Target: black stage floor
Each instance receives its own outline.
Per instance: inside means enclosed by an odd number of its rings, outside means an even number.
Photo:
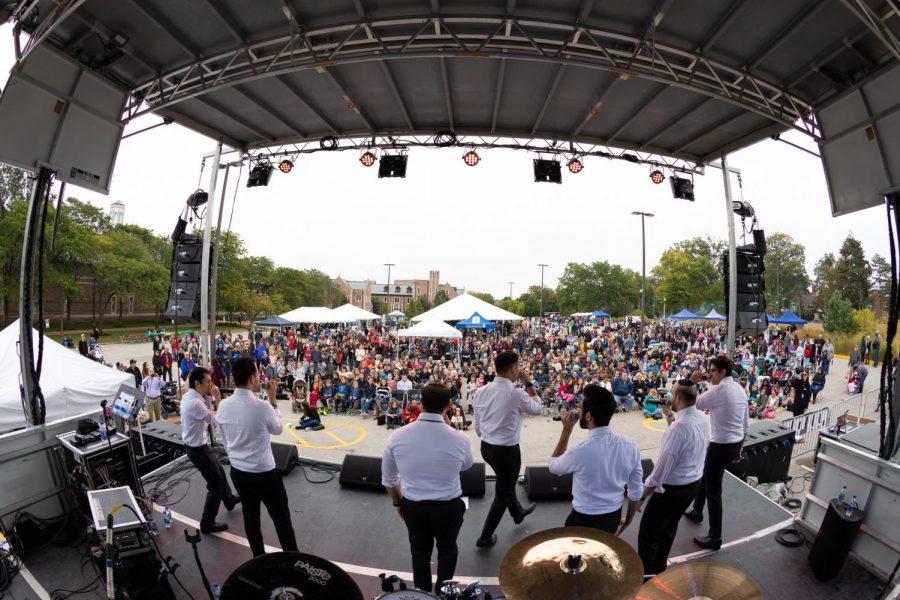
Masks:
[[[336,478],[324,483],[312,483],[306,479],[325,480],[327,474],[297,469],[285,478],[300,550],[327,558],[343,567],[354,577],[368,599],[380,594],[378,573],[394,573],[411,582],[409,550],[405,528],[385,494],[340,488]],[[881,582],[855,563],[849,562],[837,578],[824,584],[815,580],[806,565],[807,547],[793,548],[783,547],[774,540],[773,533],[789,524],[793,515],[729,474],[725,474],[725,546],[718,553],[699,552],[691,538],[705,529],[683,519],[671,555],[673,562],[701,560],[726,563],[744,570],[762,587],[766,598],[792,600],[815,597],[819,600],[874,597]],[[536,511],[519,527],[506,517],[498,530],[498,544],[489,550],[479,550],[474,545],[492,496],[491,481],[485,498],[472,498],[459,539],[460,554],[456,577],[464,581],[480,579],[490,591],[500,591],[497,585],[497,569],[505,551],[518,539],[537,531],[562,525],[570,509],[569,501],[540,502]],[[205,484],[196,472],[180,488],[172,491],[174,497],[185,496],[171,507],[176,520],[171,530],[164,530],[160,513],[155,516],[161,531],[159,540],[163,553],[174,557],[182,565],[177,574],[196,599],[205,597],[189,545],[184,540],[183,529],[196,527],[205,494]],[[235,568],[251,558],[244,535],[240,508],[231,513],[220,512],[220,518],[230,525],[228,533],[204,536],[199,551],[210,580],[222,583]],[[28,571],[46,591],[83,586],[78,550],[66,547],[52,547],[26,559]],[[11,590],[11,598],[40,598],[20,576]],[[263,533],[268,544],[278,543],[270,520],[263,510]],[[622,537],[635,547],[640,514]],[[520,488],[520,496],[524,502],[524,489]]]

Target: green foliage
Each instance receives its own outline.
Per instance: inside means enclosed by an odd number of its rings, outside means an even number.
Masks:
[[[541,299],[541,285],[531,285],[527,291],[519,296],[518,301],[522,303],[523,309],[522,315],[532,317],[540,315]],[[556,291],[551,288],[545,286],[543,290],[543,307],[544,313],[559,311],[559,304]]]
[[[435,295],[433,301],[433,306],[437,306],[446,302],[450,299],[447,294],[444,290],[439,290]]]
[[[513,300],[507,297],[500,300],[499,304],[500,308],[521,316],[524,316],[524,303],[520,300]]]
[[[803,245],[795,241],[789,234],[777,232],[767,237],[767,252],[764,259],[765,265],[765,275],[766,300],[771,312],[779,312],[793,301],[799,303],[801,297],[807,293],[810,283],[805,264],[806,259]]]
[[[405,309],[404,312],[409,319],[413,318],[429,310],[428,302],[423,298],[416,297],[410,300]]]
[[[882,298],[886,307],[889,300],[891,273],[890,263],[882,256],[876,253],[871,257],[870,264],[872,270],[871,285],[872,290],[878,293]]]
[[[471,295],[491,304],[497,305],[497,302],[492,295],[488,293],[478,292],[473,291],[471,292],[467,292]]]
[[[707,238],[697,237],[676,243],[663,252],[658,265],[651,272],[658,283],[654,293],[661,298],[665,298],[669,312],[676,312],[680,307],[693,308],[705,303],[722,303],[723,291],[721,256],[725,248],[723,243]]]
[[[871,309],[866,308],[854,310],[852,318],[854,327],[853,331],[861,332],[863,334],[873,334],[877,329],[879,324],[874,313]]]
[[[829,299],[826,306],[824,325],[827,331],[837,333],[851,333],[855,331],[854,314],[852,303],[842,297],[839,292],[834,292]]]
[[[829,300],[837,290],[836,277],[836,259],[832,253],[827,253],[818,261],[814,269],[814,280],[813,284],[814,306],[821,311],[825,309]]]
[[[558,308],[568,313],[591,310],[604,309],[614,315],[624,315],[639,306],[641,276],[634,271],[605,261],[587,264],[579,263],[568,263],[556,291]],[[547,308],[545,295],[545,313]]]
[[[384,315],[388,313],[388,307],[386,303],[379,299],[373,296],[371,299],[372,307],[372,312],[373,312],[379,315]]]
[[[869,305],[870,281],[873,270],[866,259],[861,243],[849,233],[841,247],[835,266],[835,289],[852,304],[854,308],[863,308]]]

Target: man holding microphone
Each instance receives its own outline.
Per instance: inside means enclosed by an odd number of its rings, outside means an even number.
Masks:
[[[483,548],[493,546],[497,540],[495,531],[505,511],[509,511],[517,526],[536,508],[533,503],[525,507],[520,504],[516,495],[516,486],[521,465],[521,454],[519,444],[523,414],[542,415],[542,403],[527,373],[519,370],[518,355],[510,351],[501,351],[494,360],[496,378],[476,391],[474,402],[474,428],[481,441],[481,453],[486,463],[490,465],[496,476],[495,496],[476,546]],[[524,385],[520,390],[514,386],[517,380]]]
[[[652,494],[641,520],[638,539],[638,553],[643,563],[645,575],[656,575],[664,571],[682,513],[688,508],[700,489],[703,465],[709,434],[708,419],[694,406],[697,399],[697,387],[693,381],[687,379],[678,381],[672,389],[672,399],[661,405],[669,426],[662,439],[659,455],[653,471],[645,481],[643,499]]]
[[[710,378],[713,385],[698,397],[696,404],[697,410],[710,412],[711,434],[704,466],[701,485],[691,511],[684,513],[688,519],[697,523],[702,523],[704,503],[709,502],[709,536],[693,538],[696,544],[706,549],[719,550],[722,543],[722,482],[727,465],[739,459],[742,445],[748,430],[748,396],[744,389],[732,376],[734,366],[732,360],[723,354],[710,359]]]

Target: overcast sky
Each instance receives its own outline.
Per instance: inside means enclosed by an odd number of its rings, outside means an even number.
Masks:
[[[240,234],[252,254],[269,256],[278,266],[319,269],[335,277],[386,279],[385,263],[396,263],[391,278],[426,278],[430,269],[440,270],[441,281],[500,296],[507,295],[512,280],[514,296],[540,280],[539,263],[547,263],[545,284],[555,286],[567,263],[607,260],[641,271],[640,221],[631,211],[650,211],[657,216],[647,221],[647,273],[673,242],[700,235],[727,238],[722,172],[712,168],[695,180],[696,203],[673,199],[668,183],[652,185],[649,167],[597,158],[586,158],[584,171],[574,176],[564,169],[562,185],[533,182],[531,154],[506,150],[481,151],[481,162],[474,169],[463,164],[461,149],[410,151],[406,179],[378,180],[376,168],[363,168],[354,153],[320,153],[301,157],[290,174],[275,173],[268,187],[246,189],[246,168],[241,181],[236,183],[234,170],[228,187],[225,218],[227,224],[233,191],[238,187],[232,229]],[[728,161],[742,172],[743,198],[755,207],[761,226],[770,234],[781,230],[804,245],[809,273],[823,253],[836,251],[849,231],[861,240],[868,256],[888,253],[884,208],[874,208],[838,218],[832,218],[820,159],[770,139],[730,156]],[[125,220],[166,234],[170,233],[187,197],[197,186],[202,155],[215,149],[213,141],[173,123],[122,141],[109,197],[69,186],[67,194],[108,209],[114,199],[126,203]],[[4,83],[14,60],[11,26],[0,26],[0,78]],[[160,121],[153,115],[128,125],[126,133]],[[208,190],[210,169],[206,168],[200,186]],[[809,146],[799,133],[786,137]]]

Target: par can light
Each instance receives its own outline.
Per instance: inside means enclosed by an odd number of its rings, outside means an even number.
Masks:
[[[582,171],[584,167],[583,163],[577,158],[573,158],[568,161],[567,165],[568,169],[571,173],[576,174]]]
[[[655,184],[661,184],[665,179],[665,175],[658,169],[651,172],[650,175],[651,181]]]
[[[280,162],[278,167],[280,171],[286,174],[290,172],[294,166],[292,161],[288,159],[285,159]]]
[[[366,167],[370,167],[374,165],[376,161],[375,155],[371,152],[367,151],[360,156],[360,163]]]
[[[480,156],[474,150],[470,150],[464,154],[462,158],[466,165],[472,167],[477,165],[480,161]]]

